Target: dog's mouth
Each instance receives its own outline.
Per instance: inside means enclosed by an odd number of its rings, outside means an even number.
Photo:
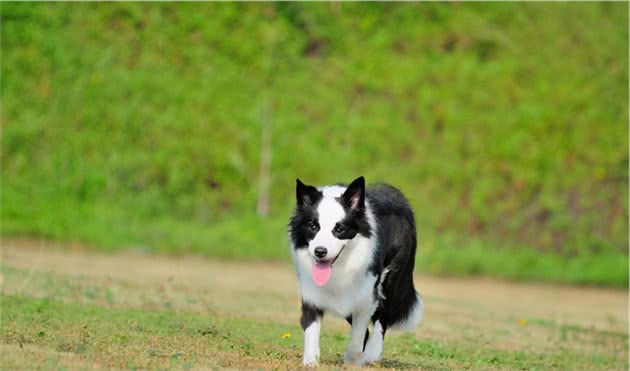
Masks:
[[[332,274],[332,266],[337,260],[345,248],[345,244],[337,255],[333,259],[323,260],[317,260],[314,264],[312,269],[312,273],[313,279],[316,285],[321,286],[325,285],[329,280]]]

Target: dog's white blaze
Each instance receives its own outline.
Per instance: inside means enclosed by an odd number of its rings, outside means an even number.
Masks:
[[[371,333],[365,348],[364,354],[365,360],[364,358],[365,363],[373,363],[380,360],[383,350],[383,329],[381,323],[377,319],[373,326],[373,330]]]
[[[327,186],[321,189],[320,190],[326,198],[335,198],[339,197],[344,193],[347,188],[347,187],[337,185],[333,185],[331,186]]]
[[[333,198],[325,197],[319,203],[317,210],[319,216],[318,221],[320,229],[312,240],[308,244],[310,252],[314,255],[314,249],[320,246],[325,247],[328,251],[327,258],[334,259],[341,250],[346,241],[340,240],[333,236],[332,231],[337,223],[345,217],[345,212],[340,203]]]
[[[320,354],[319,341],[321,326],[321,318],[312,323],[305,329],[304,334],[304,351],[303,364],[307,366],[312,366],[317,365]]]

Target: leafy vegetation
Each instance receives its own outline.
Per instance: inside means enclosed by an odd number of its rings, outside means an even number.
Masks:
[[[2,234],[78,241],[107,249],[139,246],[168,251],[193,251],[219,257],[286,259],[285,222],[292,206],[295,177],[314,184],[348,181],[361,174],[369,181],[386,181],[402,188],[415,208],[420,234],[421,268],[435,273],[492,275],[515,279],[531,279],[627,286],[628,278],[628,3],[379,4],[133,4],[1,4],[2,79]],[[255,215],[262,128],[272,124],[271,214],[264,219]]]

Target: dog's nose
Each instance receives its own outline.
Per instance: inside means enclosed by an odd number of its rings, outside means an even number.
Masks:
[[[314,249],[314,253],[316,257],[320,258],[324,258],[327,254],[327,249],[323,247],[317,247]]]

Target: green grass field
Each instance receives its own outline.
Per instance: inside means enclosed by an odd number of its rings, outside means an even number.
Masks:
[[[167,258],[128,253],[116,254],[88,253],[46,244],[5,241],[2,253],[2,321],[0,325],[0,363],[3,369],[217,369],[297,369],[301,367],[303,337],[299,323],[299,305],[297,287],[291,267],[283,263],[254,263],[210,261],[194,256],[186,258]],[[435,370],[470,369],[497,370],[623,370],[627,368],[628,354],[627,292],[607,289],[509,283],[485,280],[443,279],[417,275],[416,286],[423,294],[426,310],[425,320],[416,331],[408,333],[390,332],[386,338],[384,359],[372,367],[376,369],[412,369]],[[349,329],[345,321],[327,315],[323,323],[321,369],[355,369],[342,366]]]
[[[513,279],[628,286],[628,3],[506,3],[312,4],[294,3],[238,4],[42,4],[4,3],[0,4],[2,56],[1,229],[2,236],[32,236],[51,240],[77,242],[107,250],[140,248],[172,253],[197,252],[216,258],[286,260],[286,222],[293,203],[294,178],[318,185],[350,180],[363,174],[369,182],[386,181],[402,188],[414,206],[420,234],[419,267],[425,272],[454,275],[482,275]],[[262,126],[272,124],[271,213],[266,219],[255,215]]]

